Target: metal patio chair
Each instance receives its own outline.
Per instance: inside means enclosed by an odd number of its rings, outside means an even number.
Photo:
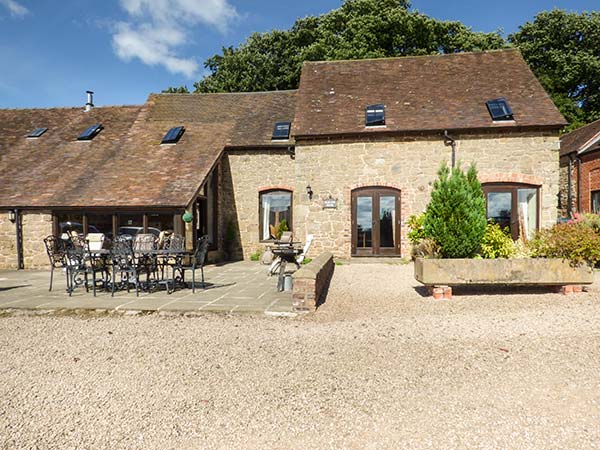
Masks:
[[[104,257],[93,254],[90,250],[88,241],[82,240],[83,247],[75,246],[68,246],[66,252],[66,267],[68,275],[68,289],[70,297],[76,287],[83,284],[86,288],[86,292],[89,292],[89,277],[91,274],[93,295],[96,296],[97,281],[101,281],[105,286],[108,279],[108,273]],[[99,273],[103,275],[98,279],[96,275]]]
[[[56,236],[51,235],[44,238],[44,242],[51,268],[49,290],[52,291],[53,283],[53,275],[54,269],[66,269],[66,250],[64,241]],[[67,282],[69,281],[67,274]]]
[[[192,272],[192,290],[195,294],[195,272],[197,269],[201,269],[202,284],[202,288],[205,288],[205,282],[203,269],[208,251],[209,242],[207,234],[198,239],[196,249],[189,263],[185,264],[181,261],[173,268],[180,273],[182,282],[185,286],[185,271],[188,270]]]
[[[168,250],[185,250],[185,240],[184,236],[177,234],[173,234],[165,238],[164,248]]]
[[[119,274],[122,284],[124,283],[128,293],[132,282],[135,286],[136,292],[136,296],[139,296],[139,291],[140,287],[138,267],[130,239],[122,238],[118,238],[114,240],[110,253],[110,258],[112,266],[112,276],[111,295],[113,298],[117,282],[116,275]]]
[[[150,289],[150,282],[151,274],[156,280],[158,273],[158,260],[157,256],[154,252],[158,247],[158,239],[153,233],[140,233],[135,236],[132,243],[134,253],[136,257],[137,270],[146,274],[146,287]]]

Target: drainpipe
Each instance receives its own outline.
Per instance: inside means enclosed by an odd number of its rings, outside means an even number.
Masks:
[[[21,215],[19,209],[14,209],[15,217],[15,231],[16,235],[17,265],[18,270],[24,269],[23,258],[22,230]]]
[[[456,142],[454,138],[453,138],[449,135],[447,130],[444,130],[444,145],[447,146],[452,146],[451,166],[454,170],[456,163]]]
[[[572,216],[572,180],[573,160],[573,156],[571,153],[569,156],[568,167],[567,180],[568,184],[567,188],[567,215],[570,219]]]
[[[577,165],[577,213],[581,212],[581,169],[582,161],[580,157],[576,155]]]

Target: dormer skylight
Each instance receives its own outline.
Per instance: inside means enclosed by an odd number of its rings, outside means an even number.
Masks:
[[[512,111],[505,98],[496,98],[498,99],[493,99],[486,102],[486,105],[493,121],[507,121],[514,120]]]
[[[161,142],[161,144],[173,144],[177,143],[185,131],[185,128],[182,126],[178,126],[180,127],[175,127],[170,129],[163,138]]]
[[[370,105],[366,107],[365,114],[366,118],[365,119],[365,124],[367,127],[374,126],[381,126],[385,125],[385,105],[381,104],[377,104],[375,105]]]
[[[272,138],[274,140],[289,140],[291,126],[291,122],[277,122],[274,127]]]
[[[96,124],[89,127],[82,133],[78,136],[77,140],[82,141],[88,141],[93,139],[103,128],[102,124]]]
[[[27,135],[27,138],[37,138],[43,135],[48,129],[49,128],[41,127],[35,129]]]

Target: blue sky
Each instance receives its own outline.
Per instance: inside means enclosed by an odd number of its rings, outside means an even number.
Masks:
[[[324,0],[305,2],[294,0],[59,0],[0,0],[0,108],[69,106],[84,105],[86,89],[95,90],[95,105],[142,104],[150,92],[158,92],[167,87],[185,84],[189,87],[202,76],[204,60],[220,50],[222,46],[238,45],[252,32],[287,28],[299,17],[324,13],[339,6],[342,0]],[[598,4],[598,0],[507,0],[500,1],[471,0],[412,0],[413,8],[441,20],[459,20],[477,31],[503,29],[505,33],[516,31],[519,25],[533,18],[537,12],[557,7],[571,11],[592,11]]]

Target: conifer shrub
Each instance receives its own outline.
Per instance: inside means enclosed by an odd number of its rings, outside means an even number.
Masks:
[[[427,207],[423,224],[423,229],[425,236],[432,239],[438,244],[441,256],[445,258],[470,258],[476,255],[480,250],[483,237],[487,226],[485,197],[477,176],[476,168],[473,164],[466,173],[458,166],[450,170],[444,162],[438,172],[438,179],[435,181],[430,201]]]

